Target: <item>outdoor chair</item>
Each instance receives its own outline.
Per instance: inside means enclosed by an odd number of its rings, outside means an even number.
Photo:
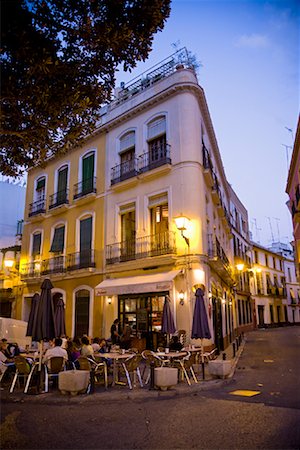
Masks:
[[[53,378],[54,379],[58,380],[59,372],[66,370],[66,359],[63,357],[54,356],[56,357],[51,357],[48,362],[48,365],[45,364],[45,369],[46,367],[45,374],[45,392],[48,392],[49,388],[49,379]]]
[[[98,381],[98,378],[101,374],[104,378],[105,389],[107,389],[108,385],[107,364],[103,361],[104,362],[97,362],[91,358],[81,356],[77,360],[77,361],[79,365],[79,370],[85,370],[90,372],[90,375],[93,370],[93,376],[95,377],[95,381]],[[91,387],[91,381],[90,381],[87,389],[87,393],[90,393]]]
[[[193,366],[196,364],[197,358],[196,360],[197,356],[195,353],[190,353],[189,351],[189,354],[185,357],[183,359],[184,368],[185,368],[187,373],[190,373],[195,383],[199,383],[198,382]]]
[[[138,354],[136,355],[132,355],[124,361],[121,362],[121,365],[125,373],[129,387],[131,390],[136,384],[136,374],[137,376],[141,387],[143,387],[143,383],[142,380],[139,366],[141,362],[142,358],[142,356]],[[134,375],[133,376],[133,387],[132,384],[130,374]]]
[[[204,352],[203,355],[205,361],[208,362],[211,360],[213,360],[217,358],[217,348],[215,348],[209,352]],[[200,355],[200,361],[201,359],[201,353]]]
[[[150,377],[151,372],[150,369],[151,365],[153,364],[155,368],[157,367],[161,367],[164,365],[165,361],[160,358],[160,357],[156,355],[150,350],[144,350],[142,353],[142,357],[145,361],[146,364],[143,373],[143,378],[145,373],[146,368],[148,368],[148,373],[147,377],[145,381],[145,384],[148,384]]]
[[[26,383],[26,382],[30,375],[32,367],[26,358],[22,356],[15,356],[14,361],[16,369],[9,392],[12,393],[15,387],[16,381],[22,379],[24,383],[24,393],[26,393],[28,389],[28,383]]]
[[[172,359],[172,367],[175,368],[179,369],[179,375],[181,374],[183,380],[184,376],[186,380],[189,385],[191,385],[191,383],[185,366],[186,364],[187,359],[191,358],[190,357],[190,353],[188,352],[186,352],[186,354]]]

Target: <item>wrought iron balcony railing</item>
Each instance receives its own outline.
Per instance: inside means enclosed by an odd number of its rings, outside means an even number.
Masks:
[[[95,263],[94,250],[85,250],[85,251],[68,254],[67,256],[63,255],[58,255],[51,258],[45,259],[41,261],[36,261],[21,265],[20,272],[21,279],[30,278],[34,278],[39,277],[45,275],[58,274],[84,268],[95,268]]]
[[[66,189],[57,192],[49,196],[49,210],[62,205],[64,204],[68,204],[69,202],[69,191],[70,190]]]
[[[204,144],[203,144],[202,148],[203,158],[203,163],[204,169],[208,169],[211,173],[214,179],[215,177],[214,171],[213,169],[213,165],[208,151]]]
[[[74,199],[80,198],[87,195],[91,193],[96,193],[96,177],[92,177],[82,181],[74,185]]]
[[[211,264],[213,264],[216,270],[221,272],[230,282],[233,281],[233,271],[228,258],[219,241],[215,235],[209,234],[208,237],[208,257]]]
[[[161,166],[165,164],[171,164],[170,151],[170,144],[157,144],[152,146],[150,150],[139,157],[139,171],[142,173],[153,169]]]
[[[46,203],[45,198],[43,198],[39,200],[34,202],[29,205],[29,217],[35,216],[36,215],[41,214],[46,212],[46,208],[45,207]]]
[[[86,268],[93,268],[96,266],[95,263],[95,259],[94,250],[90,249],[74,253],[67,255],[67,269],[68,271]]]
[[[117,165],[111,169],[111,185],[113,185],[117,183],[133,177],[137,175],[138,172],[137,167],[137,160],[135,157],[134,159],[127,161],[124,162],[118,165]]]
[[[144,258],[177,253],[176,252],[175,233],[167,230],[167,232],[145,236],[145,237],[138,238],[107,245],[106,248],[106,263],[111,264]]]

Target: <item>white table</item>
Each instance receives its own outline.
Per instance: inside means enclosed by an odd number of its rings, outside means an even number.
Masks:
[[[113,378],[112,387],[116,384],[124,384],[118,381],[117,365],[117,361],[121,359],[126,359],[132,356],[134,356],[134,354],[130,353],[107,352],[108,353],[99,353],[94,355],[94,356],[96,360],[100,358],[109,359],[113,360]]]

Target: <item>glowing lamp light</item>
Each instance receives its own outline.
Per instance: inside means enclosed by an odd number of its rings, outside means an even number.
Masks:
[[[262,271],[262,269],[260,268],[256,268],[256,272],[258,273],[261,273]]]
[[[183,305],[184,303],[184,292],[181,290],[179,293],[179,301],[180,305]]]
[[[175,221],[176,226],[179,231],[183,231],[187,230],[190,221],[187,217],[183,216],[179,216],[174,219]]]
[[[34,270],[37,272],[40,272],[41,268],[41,263],[39,262],[35,262],[34,266]]]
[[[107,299],[108,305],[110,305],[112,304],[112,297],[108,297],[108,301]]]
[[[14,260],[12,259],[6,259],[5,258],[4,263],[5,268],[12,268],[14,264]]]
[[[244,264],[242,263],[240,263],[236,265],[238,271],[242,271],[244,268]]]

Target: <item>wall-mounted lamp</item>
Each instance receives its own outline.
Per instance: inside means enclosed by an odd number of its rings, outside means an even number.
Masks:
[[[178,230],[181,231],[181,235],[184,239],[188,247],[189,247],[190,243],[189,238],[188,238],[182,233],[188,229],[188,226],[190,221],[191,220],[186,217],[181,215],[181,216],[175,218],[175,223]]]
[[[109,296],[107,301],[108,305],[111,305],[112,303],[112,297]]]
[[[4,267],[8,269],[11,269],[13,266],[15,262],[15,256],[14,252],[10,251],[9,251],[5,253],[4,260]]]
[[[238,271],[242,271],[244,268],[244,263],[240,263],[236,265],[236,267]]]
[[[179,293],[178,297],[179,299],[179,303],[180,305],[184,305],[184,292],[181,290]]]

